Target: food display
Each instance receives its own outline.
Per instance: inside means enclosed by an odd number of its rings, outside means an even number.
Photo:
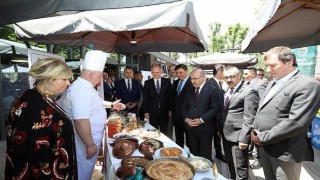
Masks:
[[[190,158],[189,163],[194,167],[197,172],[205,172],[211,168],[212,164],[208,159],[200,157],[192,157],[194,158]]]
[[[146,140],[140,144],[138,149],[141,154],[145,155],[146,158],[151,159],[152,159],[153,155],[158,149],[163,147],[163,143],[161,141],[154,139],[149,139],[147,140]]]
[[[149,162],[145,168],[148,176],[153,179],[160,180],[188,180],[193,178],[195,171],[193,167],[188,163],[184,161],[178,159],[168,158],[163,158],[161,159],[157,159]]]
[[[161,156],[164,157],[176,157],[182,155],[183,152],[182,149],[175,147],[165,147],[167,148],[162,148],[160,151]]]

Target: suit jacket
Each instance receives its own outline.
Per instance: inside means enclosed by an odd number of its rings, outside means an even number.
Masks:
[[[121,99],[121,103],[123,103],[125,104],[129,102],[136,103],[138,103],[139,100],[141,95],[140,83],[137,81],[133,79],[131,79],[132,87],[131,86],[131,91],[129,92],[126,86],[125,80],[123,79],[116,81],[115,86],[115,97],[116,95],[117,99]]]
[[[179,95],[178,96],[177,89],[178,85],[180,80],[179,79],[174,82],[173,87],[173,111],[174,123],[179,123],[179,124],[184,126],[184,120],[182,114],[182,109],[183,101],[186,96],[186,93],[188,89],[193,87],[191,83],[190,78],[188,78],[185,83]]]
[[[220,101],[221,102],[220,109],[219,113],[216,118],[216,129],[220,130],[219,129],[220,126],[221,128],[221,118],[223,118],[224,105],[223,101],[224,103],[224,93],[225,93],[224,91],[216,81],[213,77],[206,82],[214,87],[219,89]]]
[[[195,88],[193,87],[189,88],[184,99],[182,109],[183,119],[189,118],[191,119],[200,118],[205,122],[196,127],[191,128],[195,128],[199,131],[197,132],[206,133],[213,133],[214,131],[215,122],[214,120],[219,112],[221,104],[219,92],[220,89],[214,87],[210,85],[206,82],[202,88],[201,90],[197,101],[195,101]]]
[[[260,105],[254,123],[254,128],[260,131],[258,137],[266,152],[272,156],[283,161],[292,162],[297,162],[313,160],[314,159],[313,150],[307,137],[307,130],[320,106],[320,83],[308,76],[306,76],[298,72],[286,82],[283,86],[279,88],[269,100],[263,103],[266,94],[270,89],[274,82],[270,82],[266,89],[266,92],[260,102]]]
[[[250,83],[249,87],[250,87],[258,92],[259,97],[260,99],[263,95],[265,91],[266,86],[268,85],[268,82],[261,79],[257,77],[255,78],[254,79],[250,81]]]
[[[252,126],[258,106],[259,99],[258,94],[256,91],[249,87],[244,85],[243,80],[240,85],[234,92],[231,98],[228,106],[225,110],[222,124],[223,126],[223,132],[224,136],[228,141],[235,142],[240,142],[244,143],[249,144],[250,140],[250,133],[252,129]]]
[[[151,113],[159,111],[159,104],[161,112],[165,112],[172,111],[172,90],[170,80],[166,78],[161,78],[161,87],[160,92],[158,95],[154,82],[154,78],[152,78],[144,82],[145,83],[143,97],[143,105],[145,113]]]
[[[112,95],[113,97],[114,95],[113,90],[108,83],[103,80],[104,95],[104,100],[109,101],[113,101],[114,99],[114,97],[112,99]]]

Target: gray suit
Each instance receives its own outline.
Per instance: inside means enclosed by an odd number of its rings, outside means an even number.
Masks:
[[[263,104],[263,96],[254,123],[254,128],[262,132],[258,136],[264,150],[271,155],[283,161],[290,162],[297,162],[313,160],[313,151],[309,141],[307,141],[307,130],[309,126],[320,106],[320,84],[315,80],[298,72],[283,85],[268,101]],[[270,82],[265,92],[268,92],[273,83]]]
[[[273,94],[270,99],[263,103],[265,96],[272,86],[274,82],[270,82],[266,89],[266,92],[263,98],[261,99],[260,104],[254,123],[254,128],[261,132],[258,135],[261,145],[262,151],[261,153],[264,170],[268,174],[272,174],[272,170],[273,166],[278,166],[282,162],[299,163],[303,161],[313,161],[314,157],[313,150],[307,136],[307,130],[316,113],[320,106],[320,83],[310,77],[298,72],[292,77]],[[267,163],[269,158],[274,158],[279,163]],[[269,175],[269,179],[273,179],[275,178]],[[288,172],[293,172],[289,168]]]
[[[259,96],[260,99],[263,95],[265,91],[265,89],[268,84],[268,82],[261,79],[257,77],[251,80],[249,85],[248,86],[257,91]]]
[[[250,133],[258,105],[259,98],[257,92],[251,88],[244,85],[244,82],[241,82],[241,84],[235,91],[230,100],[229,106],[225,110],[223,126],[223,142],[225,153],[229,168],[232,180],[236,178],[235,169],[237,174],[240,179],[248,179],[248,148],[241,151],[238,146],[239,142],[250,144]],[[235,157],[236,161],[234,163],[232,158]],[[236,163],[236,169],[234,168]]]

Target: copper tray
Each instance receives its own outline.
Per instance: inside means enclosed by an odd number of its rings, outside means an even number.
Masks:
[[[112,153],[115,158],[120,159],[126,158],[131,156],[137,147],[135,143],[133,141],[129,140],[121,140],[116,142],[112,150]]]
[[[180,159],[170,158],[161,158],[159,159],[153,160],[148,163],[145,167],[145,170],[147,174],[150,179],[153,179],[158,180],[154,176],[148,173],[149,168],[156,164],[160,164],[166,162],[175,162],[179,164],[182,164],[186,166],[190,169],[192,173],[192,177],[188,179],[192,180],[195,174],[195,170],[193,166],[187,162]],[[173,171],[167,173],[173,175],[176,172],[182,172],[178,170],[173,169],[175,168],[170,167]],[[164,174],[168,171],[164,170],[162,173],[161,170],[162,169],[157,169],[157,172],[160,174]],[[169,176],[165,179],[179,179],[179,177],[175,177]],[[181,177],[180,179],[186,180]]]

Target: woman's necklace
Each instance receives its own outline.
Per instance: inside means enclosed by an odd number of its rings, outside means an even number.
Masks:
[[[35,90],[40,93],[43,97],[44,100],[54,109],[68,119],[72,122],[72,121],[68,114],[52,99],[58,96],[52,95],[50,95],[46,93],[44,93],[37,87],[36,86]]]

